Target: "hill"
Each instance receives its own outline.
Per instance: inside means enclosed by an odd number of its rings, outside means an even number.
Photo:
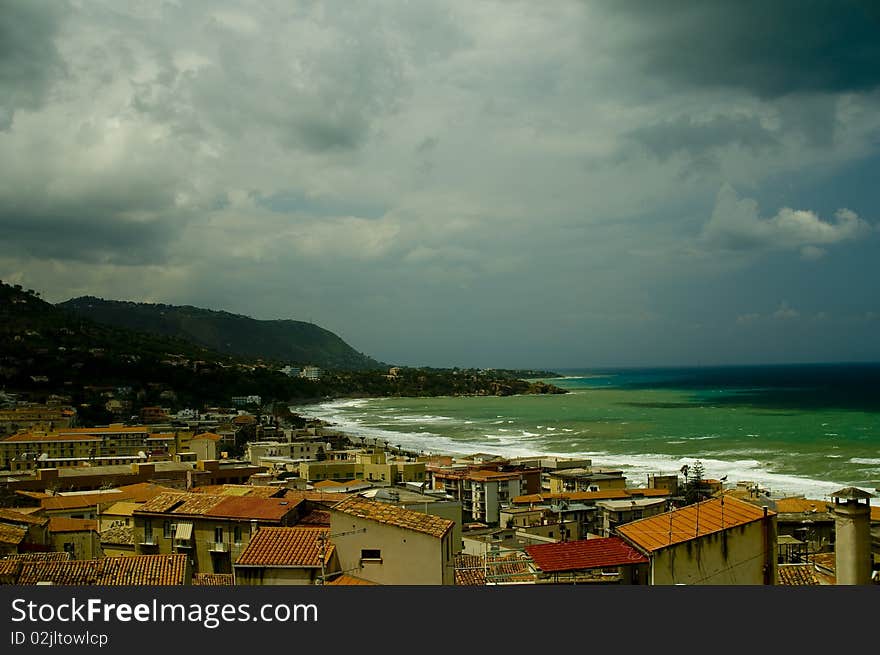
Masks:
[[[382,368],[386,366],[355,350],[334,333],[311,323],[293,320],[258,320],[246,316],[194,307],[115,301],[86,296],[69,300],[58,305],[62,309],[81,315],[100,323],[163,336],[184,339],[219,352],[251,358],[340,370],[365,370]]]

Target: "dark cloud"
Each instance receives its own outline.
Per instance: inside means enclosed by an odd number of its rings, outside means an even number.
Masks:
[[[0,0],[0,130],[9,130],[15,111],[19,109],[37,109],[42,105],[53,80],[65,70],[53,40],[58,28],[62,15],[66,9],[64,3],[50,0]]]
[[[179,225],[171,219],[127,220],[114,216],[86,216],[58,211],[46,214],[22,213],[12,214],[0,213],[0,253],[42,259],[88,262],[93,265],[104,264],[131,266],[150,264],[161,264],[166,261],[168,247],[178,233]]]
[[[700,157],[724,147],[732,145],[744,147],[756,153],[779,144],[772,131],[765,128],[757,117],[733,116],[715,116],[708,120],[698,120],[691,116],[683,116],[678,118],[635,129],[628,133],[627,138],[643,147],[654,156],[663,161],[675,155]]]
[[[738,87],[765,99],[796,93],[834,93],[867,91],[880,85],[880,7],[874,0],[822,0],[811,2],[799,0],[741,0],[734,2],[723,0],[616,0],[606,5],[611,16],[622,19],[609,27],[614,35],[614,47],[633,60],[644,73],[678,83],[702,87]]]

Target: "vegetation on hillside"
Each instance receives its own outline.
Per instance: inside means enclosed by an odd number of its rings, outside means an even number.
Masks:
[[[96,297],[86,296],[60,303],[58,307],[80,314],[97,322],[159,335],[185,339],[219,352],[250,358],[302,366],[311,365],[329,369],[348,370],[367,370],[385,367],[379,362],[355,350],[334,333],[311,323],[292,320],[258,320],[246,316],[194,307],[104,300]]]

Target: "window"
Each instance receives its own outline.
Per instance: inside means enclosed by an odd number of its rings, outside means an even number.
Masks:
[[[151,542],[153,537],[152,522],[150,519],[146,519],[144,523],[144,538],[145,542]]]
[[[233,540],[235,544],[241,544],[242,538],[242,533],[240,525],[234,525],[234,533]]]
[[[163,536],[165,539],[169,539],[173,537],[174,527],[170,520],[165,520],[163,523]]]
[[[377,549],[361,549],[361,560],[381,560],[381,550]]]
[[[214,543],[223,543],[223,527],[216,527],[214,530]]]
[[[75,553],[74,544],[71,542],[65,542],[63,545],[63,551],[66,553]]]

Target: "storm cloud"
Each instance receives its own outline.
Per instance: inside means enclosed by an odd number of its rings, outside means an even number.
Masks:
[[[438,365],[546,366],[734,361],[770,357],[760,330],[803,326],[807,321],[736,320],[776,312],[783,298],[805,316],[828,315],[821,328],[800,358],[880,355],[865,323],[846,318],[880,313],[870,280],[878,274],[878,196],[868,172],[880,156],[880,99],[876,11],[869,3],[575,2],[303,2],[59,3],[5,1],[0,21],[0,278],[23,283],[55,301],[81,295],[199,305],[269,318],[313,320],[383,362]]]

